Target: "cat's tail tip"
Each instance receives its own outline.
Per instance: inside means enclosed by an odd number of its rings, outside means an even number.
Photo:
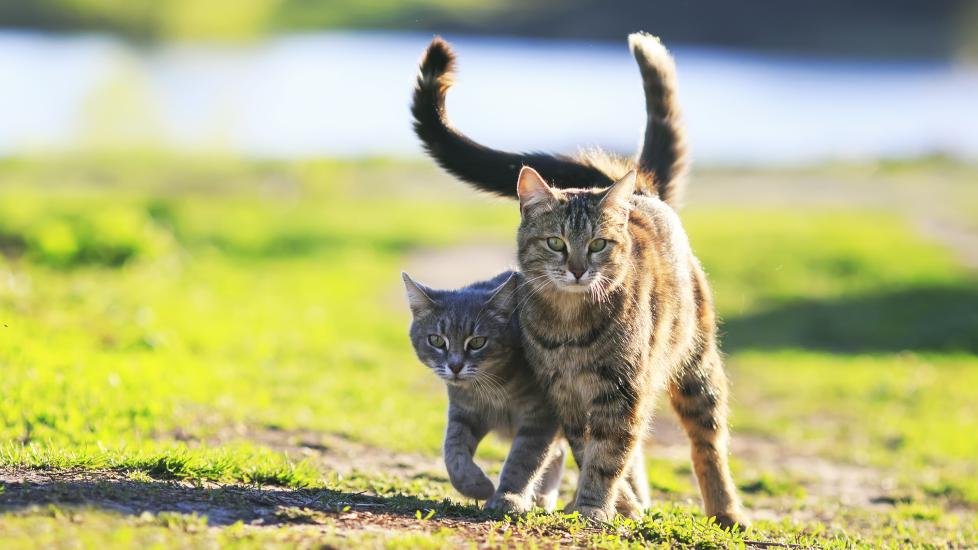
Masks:
[[[660,38],[643,31],[632,33],[628,36],[628,41],[629,47],[633,55],[643,69],[653,68],[660,71],[664,69],[672,68],[674,71],[674,62],[672,56],[662,42]]]
[[[418,82],[419,87],[423,87],[440,84],[443,77],[454,72],[455,62],[455,55],[448,43],[439,36],[435,35],[425,52],[420,63]]]

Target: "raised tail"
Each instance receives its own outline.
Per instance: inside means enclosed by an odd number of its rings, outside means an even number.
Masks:
[[[411,110],[414,118],[414,129],[428,153],[446,171],[484,191],[511,198],[516,196],[516,184],[520,170],[525,165],[535,169],[552,185],[563,188],[576,187],[582,188],[607,186],[613,183],[612,178],[595,168],[579,163],[568,157],[537,153],[511,153],[495,150],[476,143],[451,126],[445,113],[445,98],[454,74],[455,57],[448,44],[439,37],[435,37],[427,49],[421,62]]]
[[[681,201],[688,171],[688,160],[685,130],[678,101],[676,86],[677,81],[674,61],[659,39],[647,33],[641,32],[629,35],[629,46],[640,68],[646,101],[647,121],[643,142],[637,160],[638,169],[653,181],[658,197],[676,209]]]

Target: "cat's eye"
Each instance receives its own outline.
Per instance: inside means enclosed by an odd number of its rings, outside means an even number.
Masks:
[[[478,337],[473,337],[468,340],[467,345],[468,349],[473,350],[477,350],[481,349],[485,346],[487,342],[487,338],[476,336]]]
[[[556,237],[550,237],[546,241],[549,248],[555,251],[562,251],[566,249],[566,244],[562,238]]]
[[[595,239],[590,242],[588,246],[589,251],[593,253],[599,252],[605,249],[607,245],[607,240],[598,238],[600,239]]]
[[[445,339],[441,336],[436,334],[428,335],[428,343],[435,348],[439,348],[443,349],[447,348],[447,344]]]

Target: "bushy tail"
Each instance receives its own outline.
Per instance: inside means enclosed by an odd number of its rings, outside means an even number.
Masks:
[[[641,151],[637,160],[638,169],[652,179],[657,193],[662,200],[675,208],[681,201],[688,170],[686,139],[676,88],[676,71],[673,59],[658,38],[643,32],[629,35],[629,46],[639,66],[642,76],[646,101],[647,123]]]
[[[452,127],[445,113],[445,97],[454,73],[455,57],[447,43],[439,37],[435,37],[422,58],[412,105],[415,132],[429,154],[444,169],[481,190],[507,197],[515,197],[518,174],[522,166],[530,166],[539,172],[548,182],[560,187],[603,187],[613,183],[612,179],[597,169],[577,162],[567,157],[538,153],[521,154],[498,151],[476,143]]]

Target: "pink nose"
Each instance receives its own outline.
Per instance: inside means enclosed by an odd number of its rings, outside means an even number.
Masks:
[[[581,271],[571,269],[570,272],[574,275],[577,280],[580,280],[581,278],[584,274],[586,270],[579,270]]]

